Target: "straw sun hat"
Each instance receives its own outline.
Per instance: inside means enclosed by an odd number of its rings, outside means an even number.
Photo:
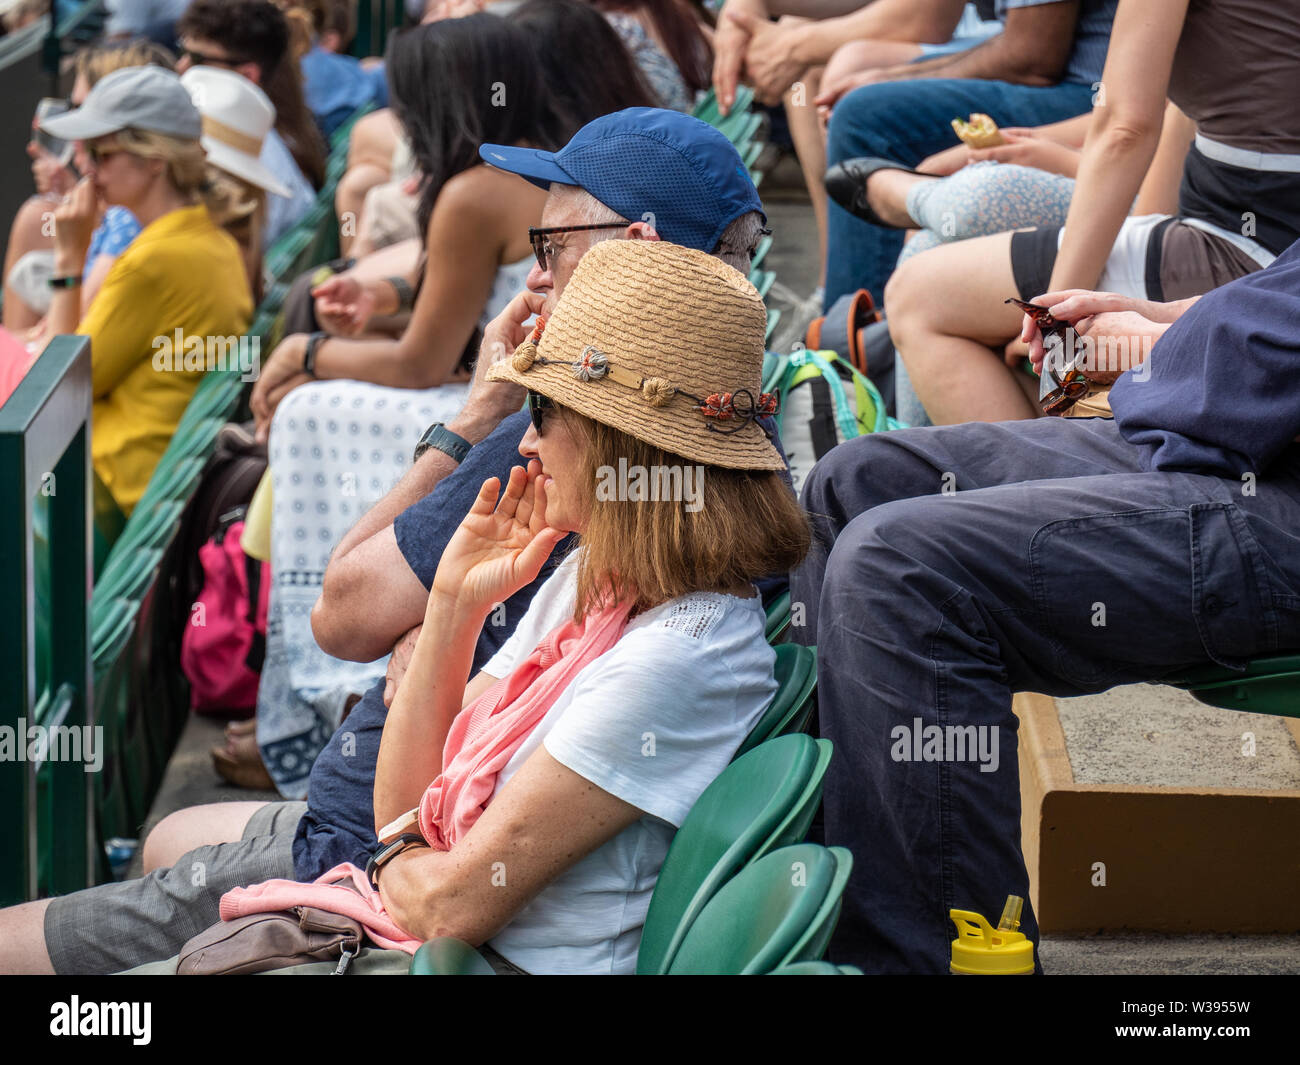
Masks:
[[[661,241],[609,240],[596,245],[582,257],[553,312],[512,355],[489,369],[489,379],[510,381],[547,396],[556,403],[693,462],[737,469],[778,470],[785,465],[754,416],[775,411],[775,400],[760,395],[766,316],[761,297],[743,275],[707,253]]]

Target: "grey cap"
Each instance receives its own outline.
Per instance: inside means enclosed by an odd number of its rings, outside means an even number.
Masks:
[[[40,127],[52,136],[68,141],[93,139],[128,128],[150,131],[182,139],[199,140],[202,130],[201,117],[188,92],[176,74],[160,66],[128,67],[111,73],[95,84],[80,108],[49,118]]]

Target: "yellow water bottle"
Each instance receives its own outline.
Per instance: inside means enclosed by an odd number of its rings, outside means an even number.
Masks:
[[[974,912],[954,909],[950,910],[950,918],[957,927],[958,935],[951,943],[951,973],[963,975],[1029,975],[1034,973],[1034,943],[1018,930],[1023,903],[1022,897],[1009,894],[997,929],[992,928],[983,916]]]

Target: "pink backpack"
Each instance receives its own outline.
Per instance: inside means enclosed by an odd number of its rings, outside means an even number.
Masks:
[[[246,555],[240,546],[244,507],[223,517],[240,519],[232,521],[223,520],[214,536],[198,550],[204,586],[191,610],[181,640],[181,667],[191,684],[191,708],[198,713],[248,717],[255,711],[258,686],[265,649],[269,587],[269,566]]]

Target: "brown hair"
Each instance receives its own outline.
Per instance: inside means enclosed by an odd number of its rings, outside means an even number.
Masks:
[[[579,442],[586,440],[575,483],[586,486],[590,518],[579,539],[584,551],[579,564],[575,621],[614,600],[630,599],[637,613],[695,591],[722,591],[797,567],[811,546],[809,519],[777,472],[730,469],[694,463],[557,404],[556,411]],[[596,488],[623,461],[629,469],[677,469],[680,481],[687,467],[699,467],[702,475],[700,506],[688,510],[689,500],[604,499]]]

